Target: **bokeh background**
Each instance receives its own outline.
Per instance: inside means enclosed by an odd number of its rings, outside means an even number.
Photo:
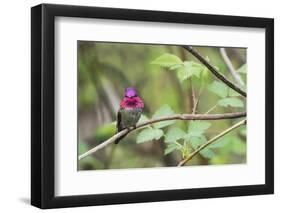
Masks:
[[[217,79],[209,73],[204,76],[204,83],[200,78],[192,77],[192,85],[190,79],[181,81],[175,72],[153,63],[158,57],[166,53],[175,55],[183,61],[192,61],[201,63],[180,46],[166,45],[114,43],[108,43],[88,41],[78,41],[78,80],[79,126],[78,155],[83,153],[101,143],[116,133],[115,123],[120,101],[123,97],[124,89],[129,86],[134,86],[144,101],[145,105],[143,114],[150,119],[160,107],[166,104],[176,113],[191,113],[192,101],[191,84],[197,96],[200,92],[200,99],[196,113],[205,113],[221,99],[207,88]],[[165,155],[166,144],[163,136],[159,139],[143,143],[135,143],[139,130],[131,133],[117,145],[112,144],[90,156],[78,161],[78,170],[116,169],[176,166],[182,158],[181,153],[177,150]],[[238,164],[246,162],[246,127],[241,127],[220,139],[217,146],[212,147],[212,155],[208,157],[199,154],[186,165]],[[229,79],[235,82],[223,58],[219,47],[194,47]],[[246,48],[224,48],[233,65],[237,70],[246,64]],[[211,121],[212,126],[205,132],[206,138],[211,138],[229,127],[240,119],[227,120]],[[243,107],[215,107],[211,113],[220,113],[246,111],[246,101],[239,97],[244,103]],[[164,127],[165,132],[175,126],[187,131],[189,122],[185,121],[177,121],[173,125]],[[246,82],[246,73],[244,70],[240,75],[244,82]],[[192,151],[192,147],[188,148]]]

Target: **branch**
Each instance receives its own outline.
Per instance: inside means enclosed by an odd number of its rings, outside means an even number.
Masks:
[[[243,120],[239,122],[227,129],[222,132],[211,139],[207,142],[201,146],[196,150],[190,154],[187,158],[183,159],[178,165],[178,166],[182,166],[186,164],[189,161],[203,149],[223,136],[235,129],[241,126],[242,125],[246,124],[246,119]]]
[[[244,117],[246,116],[246,112],[235,112],[235,113],[215,114],[176,114],[160,118],[152,119],[138,124],[134,127],[131,127],[127,129],[125,129],[117,133],[107,140],[79,156],[79,160],[80,160],[90,155],[103,148],[112,143],[117,139],[128,134],[130,132],[136,129],[155,123],[163,121],[172,120],[219,120],[224,119],[239,118]]]
[[[240,84],[240,86],[244,86],[245,85],[242,79],[239,74],[234,67],[228,56],[226,51],[225,48],[220,48],[220,52],[222,57],[230,72],[233,77],[238,84]]]
[[[210,70],[215,76],[228,86],[240,94],[245,97],[247,96],[246,92],[241,89],[236,85],[230,81],[222,74],[213,66],[205,59],[195,50],[192,47],[188,46],[181,46],[188,51],[194,56]]]

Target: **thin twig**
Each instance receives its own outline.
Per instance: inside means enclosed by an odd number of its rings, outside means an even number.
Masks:
[[[220,48],[220,52],[223,59],[229,70],[229,71],[233,77],[236,82],[241,86],[244,86],[245,85],[241,77],[234,67],[231,61],[228,56],[226,51],[225,48]]]
[[[186,158],[181,161],[178,165],[178,166],[182,166],[186,164],[189,161],[203,149],[223,136],[235,129],[241,126],[242,125],[246,124],[246,119],[243,120],[239,122],[227,129],[222,132],[214,137],[204,144],[197,149],[193,152]]]
[[[246,112],[235,112],[235,113],[215,114],[176,114],[160,118],[154,119],[149,120],[138,124],[134,127],[129,128],[121,131],[117,133],[110,138],[95,147],[84,153],[79,156],[79,160],[80,160],[90,155],[103,148],[112,143],[117,139],[123,136],[136,129],[155,123],[163,121],[172,120],[219,120],[224,119],[239,118],[244,117],[246,116]]]
[[[195,100],[193,108],[193,114],[196,114],[197,112],[197,108],[199,101],[199,97],[200,99],[199,95],[197,99],[195,99]]]
[[[190,82],[191,92],[192,104],[192,108],[191,112],[192,114],[196,114],[196,108],[197,106],[196,101],[196,97],[195,92],[191,78],[190,77]]]
[[[214,110],[218,105],[218,103],[216,104],[204,113],[205,114],[207,114]]]
[[[199,102],[199,101],[203,92],[204,88],[200,88],[199,92],[197,96],[197,98],[195,102],[195,107],[194,105],[195,110],[194,110],[196,114],[197,110],[197,109]]]
[[[195,50],[192,47],[188,46],[181,46],[188,51],[194,56],[202,63],[219,79],[228,86],[240,94],[245,97],[247,96],[247,93],[244,91],[239,87],[230,81],[222,74],[213,66],[203,57]]]

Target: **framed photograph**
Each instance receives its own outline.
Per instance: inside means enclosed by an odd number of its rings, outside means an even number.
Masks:
[[[274,22],[271,18],[246,17],[108,8],[43,4],[31,8],[31,22],[32,58],[31,69],[32,107],[31,204],[40,208],[51,208],[145,202],[266,194],[274,193]]]

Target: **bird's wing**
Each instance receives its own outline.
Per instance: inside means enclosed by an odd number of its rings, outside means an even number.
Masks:
[[[117,117],[117,132],[121,131],[122,130],[121,125],[121,114],[120,110],[118,110]]]
[[[119,110],[117,114],[117,121],[116,126],[117,130],[116,134],[117,133],[122,130],[121,121],[122,117],[121,119],[122,113],[121,115],[121,110]],[[116,144],[120,143],[118,142],[126,135],[122,136],[117,139],[116,139],[114,143]]]

